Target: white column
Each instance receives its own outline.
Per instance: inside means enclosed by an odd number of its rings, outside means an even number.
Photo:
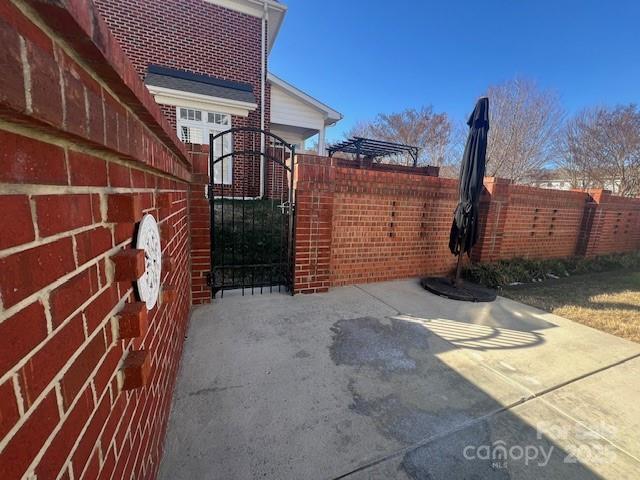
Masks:
[[[319,131],[318,136],[318,152],[317,150],[318,155],[324,156],[326,155],[325,148],[325,127],[326,126],[322,125]]]

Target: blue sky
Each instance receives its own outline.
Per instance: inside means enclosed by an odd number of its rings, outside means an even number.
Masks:
[[[518,76],[533,78],[543,87],[555,89],[569,113],[594,104],[640,103],[640,2],[636,0],[489,0],[481,1],[459,0],[424,1],[420,0],[283,0],[289,9],[271,54],[269,68],[273,72],[341,112],[346,118],[327,132],[329,140],[339,139],[356,121],[371,118],[381,112],[393,112],[432,103],[435,110],[448,112],[456,121],[466,117],[475,100],[488,85]]]

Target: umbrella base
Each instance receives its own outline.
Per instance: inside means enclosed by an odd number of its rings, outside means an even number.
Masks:
[[[495,300],[497,295],[495,290],[472,283],[464,281],[458,286],[454,285],[451,279],[440,277],[429,277],[422,278],[420,282],[423,287],[430,292],[443,297],[455,300],[473,302],[490,302]]]

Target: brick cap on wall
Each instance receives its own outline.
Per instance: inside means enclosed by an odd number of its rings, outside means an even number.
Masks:
[[[132,64],[108,28],[92,1],[86,0],[27,0],[45,23],[71,46],[112,89],[121,99],[161,140],[190,170],[191,163],[184,145],[178,138],[175,130],[171,128],[153,97],[140,79]]]

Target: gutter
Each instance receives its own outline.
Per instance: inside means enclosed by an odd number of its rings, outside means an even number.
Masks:
[[[267,39],[268,3],[266,0],[263,4],[262,26],[261,39],[261,88],[260,111],[260,127],[261,131],[260,138],[261,145],[260,174],[260,197],[263,198],[265,193],[265,161],[266,145],[264,132],[265,128],[265,105],[266,83],[266,71]]]

